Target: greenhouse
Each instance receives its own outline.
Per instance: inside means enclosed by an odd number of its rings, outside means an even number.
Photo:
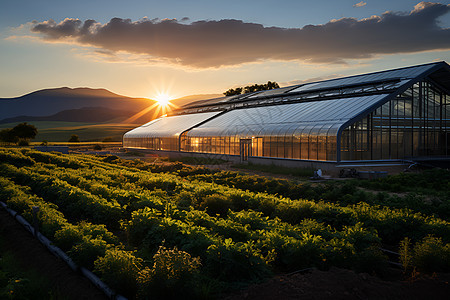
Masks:
[[[412,160],[419,157],[439,157],[448,158],[450,150],[450,67],[445,61],[428,64],[298,85],[271,90],[194,102],[128,132],[124,135],[123,144],[125,148],[141,149],[189,154],[198,153],[218,155],[228,158],[238,158],[243,161],[254,158],[333,162],[358,161]]]

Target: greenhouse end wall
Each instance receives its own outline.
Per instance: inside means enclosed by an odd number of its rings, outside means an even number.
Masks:
[[[380,107],[361,120],[350,125],[342,132],[341,141],[341,161],[362,160],[376,160],[409,159],[414,157],[431,156],[448,156],[450,152],[450,96],[430,82],[422,81],[415,84],[404,92]]]

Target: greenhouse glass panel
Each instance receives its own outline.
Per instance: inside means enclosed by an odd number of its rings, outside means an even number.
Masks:
[[[383,71],[370,74],[366,74],[337,79],[333,79],[325,81],[308,84],[303,85],[292,90],[288,91],[288,93],[309,91],[316,90],[324,89],[337,88],[354,84],[358,84],[371,83],[375,81],[387,80],[401,78],[413,78],[418,76],[424,72],[429,70],[435,66],[433,63],[428,65],[416,66],[402,69]],[[407,81],[403,81],[399,84],[403,84]]]
[[[431,83],[425,81],[419,83],[381,106],[364,118],[347,127],[341,134],[341,160],[402,159],[407,159],[413,156],[442,156],[448,154],[448,144],[444,143],[444,137],[449,137],[448,128],[449,120],[445,118],[443,113],[445,104],[442,100],[445,93]]]

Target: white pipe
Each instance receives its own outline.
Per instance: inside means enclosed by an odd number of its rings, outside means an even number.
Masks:
[[[90,271],[87,269],[83,267],[81,267],[80,270],[83,275],[88,278],[91,282],[105,293],[110,299],[114,299],[114,292],[94,274]]]
[[[11,209],[7,208],[6,209],[11,216],[15,217],[17,214],[17,212]]]
[[[20,224],[32,234],[34,233],[33,227],[20,215],[18,213],[15,218]]]

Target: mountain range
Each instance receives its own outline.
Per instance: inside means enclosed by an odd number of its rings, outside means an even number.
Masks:
[[[45,121],[101,123],[109,122],[114,123],[122,122],[155,104],[155,100],[144,98],[132,98],[116,94],[105,89],[79,88],[73,88],[63,87],[36,91],[19,97],[11,98],[0,98],[0,124],[22,122]],[[217,97],[220,95],[212,94],[204,94],[202,95],[193,95],[173,100],[170,102],[180,107],[193,101]],[[162,114],[157,112],[157,105],[138,117],[132,119],[132,123],[137,124],[145,123]]]

